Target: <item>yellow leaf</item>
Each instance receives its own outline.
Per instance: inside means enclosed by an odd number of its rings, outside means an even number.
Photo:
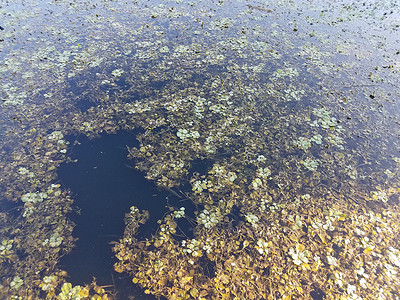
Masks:
[[[190,294],[193,298],[197,298],[198,296],[198,290],[195,288],[193,288],[190,290]]]
[[[368,247],[366,249],[365,248],[363,252],[366,254],[370,254],[368,253],[372,252],[372,249]]]
[[[163,286],[167,284],[168,280],[168,278],[166,277],[162,277],[164,278],[161,278],[158,282],[159,285]]]
[[[221,282],[225,284],[228,284],[229,282],[229,277],[226,275],[222,275],[220,278]]]
[[[182,284],[191,283],[193,278],[194,277],[186,276],[182,278],[181,281]]]
[[[137,284],[139,280],[138,281],[138,277],[137,279],[136,277],[132,279],[132,282],[135,284]]]
[[[207,290],[204,290],[204,289],[200,291],[200,297],[204,297],[208,295],[208,294]]]
[[[325,237],[321,234],[319,232],[317,235],[322,242],[326,245]]]
[[[61,288],[61,290],[64,294],[68,294],[70,291],[72,287],[72,284],[67,282],[66,284],[65,282]]]
[[[305,246],[301,244],[298,244],[297,248],[299,252],[303,252],[305,250]]]
[[[317,272],[319,268],[320,264],[316,263],[314,263],[312,269],[310,269],[314,272]]]
[[[54,291],[50,291],[47,295],[47,298],[50,299],[54,298],[55,296],[55,292]]]
[[[83,297],[87,297],[89,296],[89,292],[88,289],[84,288],[80,290],[78,294],[79,296]]]
[[[121,265],[118,264],[114,266],[114,270],[119,273],[121,273],[125,270],[124,269]]]

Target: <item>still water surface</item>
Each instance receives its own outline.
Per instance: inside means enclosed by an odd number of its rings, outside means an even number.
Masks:
[[[171,299],[288,299],[292,298],[313,299],[396,299],[400,297],[399,197],[400,193],[399,46],[400,3],[396,1],[195,1],[53,1],[17,1],[0,3],[0,77],[0,173],[0,294],[1,298],[85,299],[90,297],[151,299],[162,296]]]

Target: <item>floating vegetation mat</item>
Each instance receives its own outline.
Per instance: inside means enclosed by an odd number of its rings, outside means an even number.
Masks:
[[[71,135],[95,138],[101,134],[135,130],[138,147],[128,148],[132,164],[160,187],[182,200],[179,205],[172,205],[151,237],[139,238],[140,227],[150,215],[133,204],[125,216],[126,227],[123,237],[114,241],[113,250],[118,261],[113,268],[150,294],[171,299],[400,299],[399,195],[400,189],[399,25],[400,5],[398,1],[203,1],[77,1],[51,0],[45,2],[15,0],[0,4],[0,99],[0,198],[0,299],[114,299],[113,287],[100,286],[95,282],[73,286],[58,261],[73,250],[76,241],[71,220],[74,197],[57,178],[57,169],[61,163],[74,161],[70,157],[72,145],[64,138]],[[196,206],[195,216],[187,216],[186,203]],[[181,225],[190,226],[194,236],[187,236]]]

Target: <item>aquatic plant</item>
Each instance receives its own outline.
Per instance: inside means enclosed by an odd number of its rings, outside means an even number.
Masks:
[[[328,299],[390,298],[399,296],[399,191],[398,124],[399,82],[396,46],[383,36],[372,35],[378,23],[382,32],[397,32],[394,20],[398,8],[392,1],[368,6],[332,2],[328,12],[324,3],[289,3],[285,1],[254,6],[240,1],[201,1],[186,4],[181,1],[164,1],[161,5],[148,2],[94,1],[93,8],[78,2],[47,3],[54,14],[28,0],[22,13],[12,1],[0,9],[7,18],[0,27],[5,42],[0,43],[2,84],[0,88],[1,103],[0,148],[1,198],[16,206],[0,214],[0,298],[65,299],[106,298],[112,295],[96,284],[71,286],[57,262],[74,248],[73,225],[69,218],[74,197],[57,182],[57,167],[64,162],[71,162],[70,151],[80,143],[68,144],[66,136],[83,135],[94,138],[102,134],[137,130],[138,146],[127,149],[135,167],[160,186],[174,193],[182,188],[182,198],[198,207],[192,220],[181,208],[174,208],[162,218],[152,237],[140,240],[137,234],[140,227],[149,217],[149,213],[133,206],[126,215],[124,236],[114,244],[117,272],[126,274],[147,293],[174,299],[271,299],[310,298],[316,291]],[[190,219],[194,237],[180,236],[179,223],[184,218]],[[205,169],[196,170],[195,161],[203,161]],[[51,25],[35,30],[44,21]]]
[[[318,165],[318,161],[314,160],[310,159],[312,158],[307,157],[306,159],[301,161],[301,164],[303,164],[305,168],[311,171],[316,171],[319,164]]]

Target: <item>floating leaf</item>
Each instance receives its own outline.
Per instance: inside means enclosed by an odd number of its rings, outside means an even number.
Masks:
[[[197,298],[199,294],[197,289],[196,288],[192,288],[190,291],[190,295],[194,298]]]
[[[229,276],[225,275],[223,275],[220,277],[220,281],[225,284],[227,284],[231,281],[230,280]]]

